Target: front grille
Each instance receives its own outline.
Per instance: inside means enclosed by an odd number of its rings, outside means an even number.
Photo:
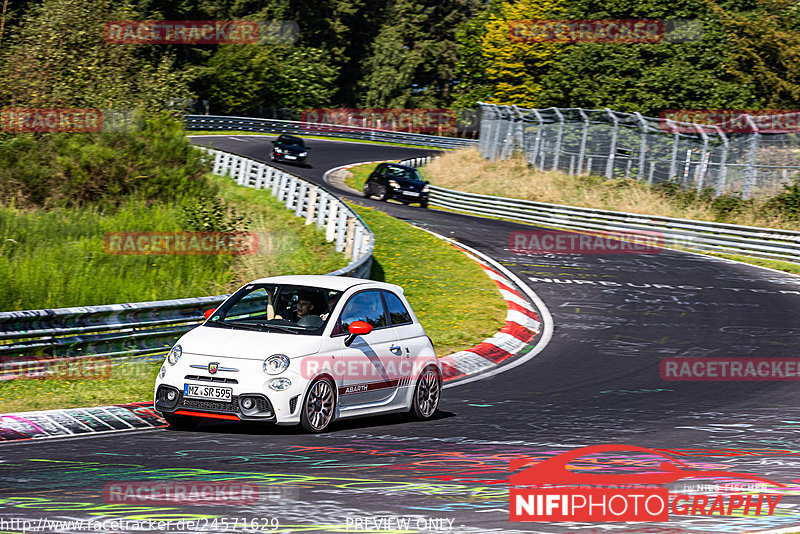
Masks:
[[[187,380],[200,381],[213,382],[217,383],[238,384],[238,380],[237,379],[221,377],[204,376],[198,375],[186,375],[184,378]]]
[[[254,397],[256,401],[256,407],[259,412],[272,412],[272,408],[268,400],[262,397]]]
[[[223,402],[186,398],[181,399],[180,405],[187,408],[192,408],[230,412],[237,412],[238,408],[237,397],[233,396],[232,402]]]

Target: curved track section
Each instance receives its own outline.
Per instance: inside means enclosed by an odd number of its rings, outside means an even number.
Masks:
[[[218,531],[245,531],[230,518],[276,519],[279,532],[501,532],[746,532],[800,525],[797,507],[800,475],[800,413],[797,382],[683,382],[662,380],[658,367],[664,357],[734,357],[797,358],[800,354],[800,284],[797,277],[704,256],[668,251],[650,255],[519,255],[508,250],[509,233],[528,228],[517,224],[358,198],[360,202],[459,241],[499,261],[536,291],[551,313],[556,327],[546,351],[506,372],[445,390],[438,419],[412,424],[399,417],[379,417],[338,424],[332,432],[311,437],[289,429],[209,424],[187,432],[156,430],[87,438],[8,444],[0,448],[3,485],[0,500],[3,518],[52,519],[152,519],[197,518]],[[672,516],[669,523],[510,523],[508,489],[509,459],[521,456],[544,459],[578,446],[618,443],[663,449],[696,469],[720,469],[754,473],[787,485],[774,515],[727,517],[695,515]],[[200,481],[250,482],[258,486],[258,498],[250,503],[206,505],[108,502],[108,484],[129,481]],[[414,149],[312,140],[311,167],[291,170],[320,184],[325,169],[360,161],[401,158],[426,152]],[[265,160],[269,137],[209,136],[194,141]],[[624,472],[653,470],[659,464],[618,454],[594,458],[597,463],[615,465]],[[696,478],[669,485],[671,492],[685,492],[687,485],[709,484]]]

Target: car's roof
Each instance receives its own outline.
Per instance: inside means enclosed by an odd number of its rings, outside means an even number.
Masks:
[[[344,291],[355,286],[362,286],[365,288],[377,288],[393,290],[398,293],[404,292],[401,287],[396,285],[382,282],[343,276],[317,275],[285,275],[258,279],[249,283],[264,283],[287,284],[298,285]]]

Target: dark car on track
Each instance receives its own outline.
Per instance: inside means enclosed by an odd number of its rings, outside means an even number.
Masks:
[[[428,207],[429,187],[428,182],[424,180],[418,170],[412,167],[393,163],[380,163],[367,179],[364,186],[364,196],[368,198],[375,195],[381,200],[395,199],[405,204],[418,203],[424,208]]]
[[[273,147],[271,152],[270,159],[274,162],[282,161],[303,164],[307,158],[308,150],[303,139],[299,137],[283,134],[277,139],[272,141]]]

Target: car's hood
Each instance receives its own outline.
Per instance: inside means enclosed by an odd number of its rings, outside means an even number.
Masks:
[[[195,354],[218,357],[262,360],[273,354],[284,354],[290,358],[317,353],[322,343],[322,336],[301,335],[270,332],[260,332],[213,327],[200,326],[184,335],[179,341],[185,354]]]
[[[401,178],[390,178],[397,182],[403,189],[414,191],[421,191],[426,183],[418,180],[407,179]]]
[[[307,148],[296,145],[282,145],[278,148],[295,152],[303,152],[307,150],[305,149]]]

